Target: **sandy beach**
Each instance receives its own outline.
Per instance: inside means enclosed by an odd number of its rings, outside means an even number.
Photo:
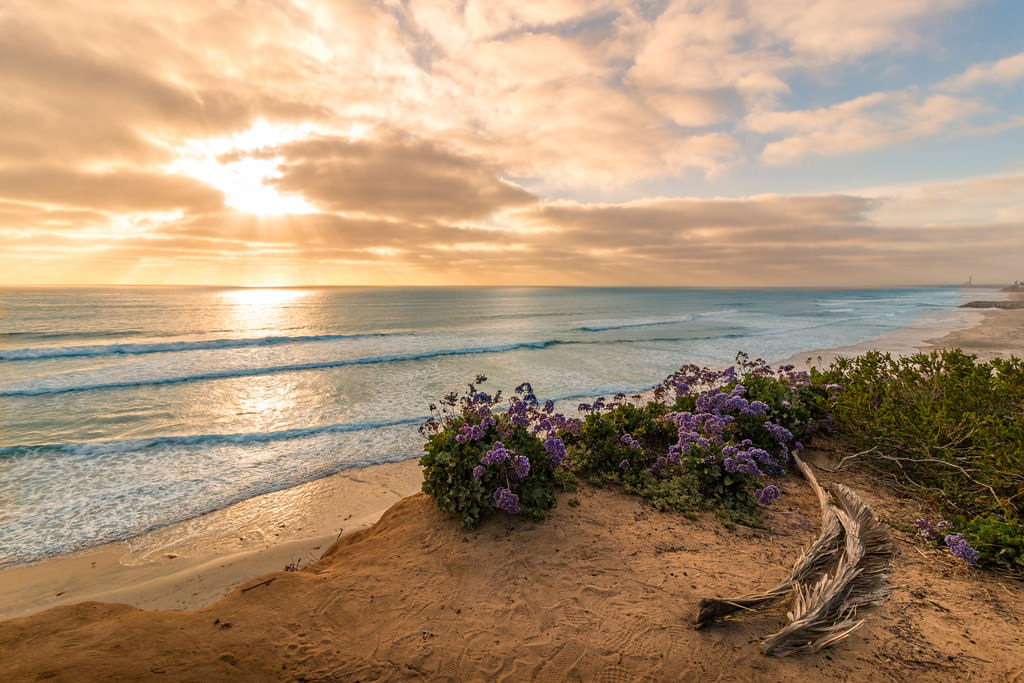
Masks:
[[[1024,582],[970,570],[916,542],[912,533],[893,530],[898,554],[892,575],[893,594],[846,643],[817,655],[779,660],[761,657],[755,643],[782,623],[781,614],[765,614],[740,625],[698,632],[691,627],[699,598],[765,588],[785,574],[797,552],[817,533],[817,503],[807,486],[794,477],[785,481],[783,502],[769,510],[766,530],[726,529],[711,515],[695,520],[654,512],[621,493],[584,487],[562,497],[550,520],[540,525],[493,518],[471,533],[463,530],[418,492],[422,475],[415,460],[345,471],[296,488],[269,494],[126,541],[0,572],[0,627],[0,667],[12,681],[54,676],[68,680],[124,679],[373,680],[681,680],[700,677],[715,680],[962,680],[966,671],[984,680],[1024,680]],[[864,345],[796,356],[818,364],[873,348],[897,353],[957,347],[983,358],[1024,354],[1024,310],[961,309],[939,321],[925,321]],[[843,479],[873,505],[881,517],[904,524],[922,512],[865,478],[843,472]]]
[[[0,571],[0,620],[23,616],[50,607],[89,600],[126,603],[143,609],[197,609],[217,600],[247,580],[265,573],[312,564],[339,536],[369,527],[394,503],[419,491],[423,476],[415,459],[346,471],[293,488],[259,496],[191,520],[165,527],[128,541],[112,543],[41,562],[14,566]]]

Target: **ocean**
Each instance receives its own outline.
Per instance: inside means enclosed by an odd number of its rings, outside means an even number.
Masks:
[[[486,390],[510,393],[517,384],[529,380],[540,400],[555,399],[570,413],[583,398],[647,389],[687,362],[726,367],[740,351],[775,362],[806,351],[864,343],[915,321],[952,310],[966,298],[957,288],[866,290],[555,288],[349,288],[234,289],[149,287],[2,289],[0,299],[0,566],[35,560],[133,536],[267,492],[292,486],[348,468],[419,457],[423,442],[417,430],[429,413],[428,404],[484,374]]]

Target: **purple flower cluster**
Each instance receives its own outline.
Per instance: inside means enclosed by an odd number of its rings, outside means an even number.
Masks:
[[[777,375],[766,363],[740,354],[734,367],[716,371],[694,365],[684,366],[655,390],[655,400],[662,401],[671,390],[676,396],[677,406],[689,408],[664,416],[678,436],[665,455],[651,459],[632,432],[623,434],[617,439],[621,445],[619,470],[635,467],[662,476],[679,471],[684,455],[723,465],[726,472],[760,476],[781,474],[794,436],[779,419],[770,418],[773,407],[747,396],[756,389],[760,395],[764,381],[787,381],[791,389],[808,381],[807,373],[794,373],[791,365],[780,368]],[[583,431],[584,420],[556,413],[554,400],[539,402],[530,383],[522,383],[516,389],[503,414],[497,409],[501,393],[491,396],[472,385],[461,401],[455,393],[441,399],[441,415],[428,425],[436,434],[451,428],[459,444],[474,444],[473,479],[488,482],[484,495],[493,495],[495,506],[514,515],[521,510],[517,492],[529,476],[547,476],[552,468],[567,467],[567,441],[573,444]],[[619,423],[619,413],[606,413],[624,404],[626,394],[617,394],[608,402],[603,396],[578,406],[581,412],[602,424]],[[547,458],[523,455],[504,445],[525,443],[523,430],[539,439]],[[767,485],[755,491],[757,499],[768,506],[780,495],[777,486]],[[779,401],[778,406],[787,411],[794,407],[790,401]],[[784,395],[795,403],[797,392]],[[485,444],[496,438],[490,449]]]
[[[512,454],[511,450],[507,449],[501,441],[496,441],[491,449],[487,451],[480,461],[483,465],[501,464],[507,461]]]
[[[479,424],[464,423],[461,427],[455,438],[458,443],[463,444],[474,440],[481,439],[485,436],[487,428],[494,425],[495,421],[493,417],[488,416]]]
[[[457,460],[469,455],[472,480],[484,484],[483,495],[493,496],[495,506],[511,514],[520,513],[519,488],[531,477],[550,477],[552,468],[567,468],[567,447],[562,437],[579,435],[584,421],[555,412],[555,402],[549,399],[540,404],[529,382],[519,385],[504,411],[499,410],[501,391],[493,395],[477,390],[476,386],[488,378],[480,375],[461,397],[452,391],[430,406],[431,416],[420,430],[422,434],[444,435],[442,439],[428,444],[440,449],[444,440],[452,434],[458,443],[465,446],[457,455]],[[525,452],[534,453],[525,437],[529,434],[538,437],[547,456],[543,459],[521,453],[505,444],[522,445]],[[443,490],[445,473],[438,468],[438,480],[430,483],[437,490]],[[474,522],[477,516],[466,502],[464,524]],[[447,487],[460,486],[466,482],[454,482],[449,472],[447,476]],[[603,398],[594,402],[599,410],[606,406]],[[535,503],[526,508],[532,515]],[[490,448],[485,444],[496,438]]]
[[[633,435],[627,433],[620,438],[620,442],[629,448],[638,451],[642,451],[642,447],[639,441],[632,436]]]
[[[793,439],[793,434],[786,428],[779,424],[766,421],[763,425],[766,430],[770,433],[779,445],[783,454],[787,453],[788,445]]]
[[[713,445],[721,446],[724,441],[723,435],[725,428],[734,420],[732,416],[718,414],[707,412],[699,413],[680,412],[667,414],[665,419],[678,425],[678,438],[677,443],[669,447],[669,458],[678,464],[680,455],[689,455],[695,447],[699,449],[707,449]]]
[[[935,524],[926,519],[918,519],[916,523],[919,535],[927,540],[936,542],[941,538],[952,554],[965,561],[968,565],[975,566],[979,559],[980,553],[971,547],[962,533],[946,533],[953,529],[953,525],[946,521],[941,521]]]
[[[768,406],[759,400],[749,401],[744,398],[747,389],[741,384],[736,384],[728,394],[720,388],[713,388],[703,393],[697,398],[696,407],[698,411],[718,415],[765,416],[768,411]]]
[[[596,398],[592,404],[582,403],[578,405],[578,411],[582,413],[595,414],[599,413],[607,407],[612,407],[608,405],[607,406],[605,397],[601,396]]]
[[[971,547],[961,533],[945,535],[944,541],[947,546],[953,555],[961,559],[971,566],[976,566],[980,556],[979,552]]]
[[[762,449],[750,446],[746,450],[741,450],[734,446],[727,446],[722,450],[723,464],[727,472],[733,473],[738,472],[744,473],[754,476],[761,476],[765,475],[758,465],[768,465],[773,462],[771,455]]]
[[[755,497],[764,505],[771,505],[780,495],[780,491],[776,485],[770,485],[763,488],[755,490]]]
[[[565,459],[567,452],[566,447],[561,438],[553,437],[548,439],[544,442],[544,446],[547,453],[547,457],[549,462],[554,469],[561,466]]]
[[[650,470],[654,475],[659,475],[671,466],[678,463],[678,459],[674,462],[668,457],[662,456],[657,458],[655,462],[651,465]],[[621,462],[620,467],[621,469]]]
[[[533,391],[532,386],[529,382],[524,382],[515,388],[515,392],[521,396],[523,401],[533,404],[537,403],[536,397]]]
[[[512,400],[507,412],[508,416],[512,425],[517,426],[527,426],[530,422],[530,409],[532,404],[517,397]]]
[[[528,476],[530,471],[530,461],[525,455],[515,455],[511,460],[512,469],[516,477],[521,481],[525,480]]]
[[[928,519],[918,519],[916,523],[919,535],[929,541],[936,541],[953,528],[952,523],[945,521],[941,521],[933,525]]]
[[[662,394],[669,389],[673,391],[676,399],[689,395],[693,391],[702,388],[710,388],[716,384],[726,384],[738,382],[739,378],[735,368],[731,366],[723,371],[717,372],[708,368],[702,368],[692,363],[683,367],[665,380],[660,388],[662,392],[655,392]]]
[[[810,381],[810,374],[806,371],[794,371],[794,365],[784,365],[779,368],[778,373],[779,378],[784,380],[792,388],[809,385]]]
[[[519,513],[519,496],[508,489],[504,487],[500,487],[493,493],[493,498],[496,506],[500,509],[511,515],[515,515]]]

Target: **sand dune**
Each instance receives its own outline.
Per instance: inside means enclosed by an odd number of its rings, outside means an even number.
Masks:
[[[649,510],[637,500],[612,491],[587,488],[564,496],[549,520],[539,525],[496,517],[467,533],[421,494],[399,501],[371,528],[340,539],[317,564],[297,572],[276,572],[251,581],[214,605],[195,611],[144,611],[124,605],[83,603],[0,624],[0,648],[8,679],[30,680],[43,676],[74,680],[126,679],[255,680],[672,680],[962,680],[967,670],[984,680],[1024,675],[1024,584],[970,570],[947,554],[923,550],[910,533],[895,533],[898,554],[891,580],[895,590],[885,606],[870,610],[865,626],[840,646],[816,655],[779,659],[761,656],[757,641],[786,623],[781,610],[701,632],[691,628],[699,598],[767,587],[783,576],[799,549],[815,535],[818,509],[812,493],[800,480],[790,479],[764,530],[726,529],[711,515],[695,520]],[[917,513],[860,480],[843,479],[863,492],[884,518],[907,519]]]

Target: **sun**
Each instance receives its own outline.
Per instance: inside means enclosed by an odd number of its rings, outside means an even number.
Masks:
[[[202,140],[189,140],[183,149],[181,157],[170,167],[172,171],[196,178],[222,191],[227,205],[239,212],[261,215],[303,214],[317,212],[302,196],[280,194],[270,182],[279,176],[279,166],[285,160],[281,156],[267,157],[260,151],[308,136],[309,127],[274,125],[260,121],[248,130],[234,135]]]

